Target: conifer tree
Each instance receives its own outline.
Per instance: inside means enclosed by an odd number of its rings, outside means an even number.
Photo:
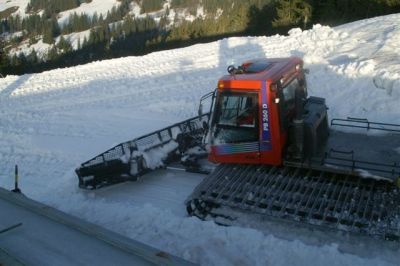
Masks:
[[[277,18],[273,22],[273,26],[278,27],[303,26],[306,25],[311,18],[312,12],[312,7],[307,0],[280,0],[276,9],[277,14]]]
[[[59,56],[57,49],[55,45],[52,45],[50,49],[48,50],[47,57],[47,61],[51,61],[49,62],[56,60]]]
[[[0,73],[3,77],[5,75],[5,71],[9,66],[9,62],[8,57],[5,50],[5,42],[2,36],[0,36]]]
[[[53,32],[51,27],[47,28],[46,28],[43,33],[43,42],[48,44],[52,44],[54,43]]]
[[[72,51],[72,47],[69,41],[67,40],[61,35],[60,39],[57,45],[57,47],[61,52],[62,53],[66,53]]]
[[[30,65],[34,65],[38,63],[39,61],[39,59],[36,51],[34,50],[36,49],[32,49],[32,50],[28,56],[27,57],[27,61],[28,61]]]

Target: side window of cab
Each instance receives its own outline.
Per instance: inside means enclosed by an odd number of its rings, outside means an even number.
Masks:
[[[286,106],[286,109],[291,109],[294,107],[295,99],[295,94],[296,88],[299,88],[300,86],[300,85],[297,78],[294,78],[289,84],[282,88],[283,100]]]
[[[291,116],[295,107],[295,94],[296,88],[300,88],[300,84],[297,78],[292,79],[290,82],[280,89],[279,97],[280,97],[279,107],[280,117],[281,127],[282,131],[286,131],[288,127]]]

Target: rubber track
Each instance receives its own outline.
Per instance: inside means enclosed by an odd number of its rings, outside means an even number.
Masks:
[[[213,173],[206,178],[196,188],[188,200],[189,204],[195,203],[195,209],[188,210],[191,214],[204,217],[208,213],[212,212],[212,208],[223,206],[248,211],[259,214],[341,230],[354,233],[359,233],[385,239],[400,240],[400,190],[390,183],[373,179],[362,178],[349,175],[330,173],[330,172],[289,167],[278,167],[247,165],[232,165],[228,164],[218,166]]]

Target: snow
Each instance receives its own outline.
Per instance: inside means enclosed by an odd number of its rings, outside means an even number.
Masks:
[[[389,178],[387,178],[371,174],[369,171],[362,169],[356,169],[356,172],[358,172],[358,174],[362,177],[372,178],[378,180],[382,180],[391,181],[391,179]]]
[[[11,34],[4,34],[6,33],[1,34],[1,37],[4,37],[6,41],[9,41],[13,39],[14,38],[18,38],[23,37],[23,32],[21,31],[17,32],[15,32]]]
[[[163,6],[160,10],[154,12],[146,13],[141,14],[141,8],[139,4],[133,1],[131,5],[131,10],[130,14],[137,18],[144,18],[149,17],[153,18],[157,22],[159,22],[161,18],[165,15],[169,8],[169,13],[167,17],[170,23],[169,23],[168,27],[172,27],[181,21],[185,20],[193,22],[196,18],[200,18],[205,19],[206,15],[202,6],[198,6],[196,11],[196,15],[192,15],[187,8],[171,8],[171,4],[172,0],[166,0]],[[175,22],[175,20],[176,19],[179,21]]]
[[[54,45],[50,44],[44,43],[42,39],[39,39],[35,44],[29,44],[29,40],[24,40],[20,45],[15,48],[11,49],[9,53],[10,55],[14,55],[14,54],[18,55],[22,53],[27,56],[34,50],[35,50],[39,58],[46,58],[49,51]],[[78,42],[80,41],[81,45],[83,44],[84,38],[89,39],[90,34],[90,30],[80,32],[76,32],[66,35],[62,35],[64,39],[69,41],[74,51],[78,49]],[[60,36],[55,39],[55,45],[59,44]]]
[[[82,3],[79,7],[62,12],[59,15],[58,24],[63,25],[67,23],[70,15],[75,13],[80,14],[85,14],[89,16],[93,16],[96,12],[98,16],[101,14],[105,17],[106,16],[108,11],[109,11],[114,7],[118,7],[119,5],[119,1],[115,0],[92,0],[91,2],[87,3]]]
[[[141,7],[137,2],[133,1],[130,5],[130,14],[134,16],[135,17],[136,17],[140,16],[141,12]]]
[[[64,38],[69,41],[73,49],[76,50],[78,49],[78,44],[79,40],[82,46],[85,36],[88,41],[90,34],[90,30],[85,30],[87,31],[78,32],[70,33],[72,34],[63,35]],[[58,43],[60,39],[60,37],[57,37],[56,39],[56,43]]]
[[[324,265],[328,263],[334,265],[397,265],[400,254],[382,248],[374,254],[364,255],[342,251],[338,242],[315,245],[297,239],[279,237],[272,232],[268,233],[253,229],[234,227],[222,227],[210,222],[202,222],[185,214],[184,199],[201,180],[201,176],[181,172],[163,175],[163,169],[144,177],[136,183],[121,184],[96,191],[84,191],[78,188],[74,169],[83,162],[115,145],[196,115],[198,102],[201,96],[215,88],[218,78],[226,73],[226,67],[231,64],[237,65],[249,59],[267,57],[301,56],[310,70],[308,77],[309,94],[327,98],[329,118],[350,116],[399,124],[400,96],[398,44],[400,40],[399,14],[360,21],[335,28],[318,25],[307,31],[293,28],[288,36],[230,38],[207,44],[200,44],[185,48],[158,52],[140,57],[129,57],[90,63],[85,65],[20,76],[8,76],[0,81],[0,187],[12,188],[14,164],[18,164],[20,169],[20,187],[28,196],[82,218],[202,265]]]
[[[19,46],[10,50],[9,54],[12,55],[16,54],[17,55],[21,54],[21,53],[27,56],[34,50],[35,50],[39,58],[46,58],[47,55],[49,50],[51,49],[52,45],[46,43],[45,44],[41,38],[40,40],[33,44],[29,44],[29,40],[26,40],[22,42]]]
[[[23,17],[26,15],[25,11],[27,6],[30,1],[31,0],[4,0],[0,1],[0,12],[9,8],[14,7],[18,7],[18,10],[12,14],[16,15],[21,15],[19,16]]]
[[[140,151],[134,151],[131,156],[133,157],[142,156],[146,162],[146,166],[150,169],[155,169],[163,166],[163,161],[167,158],[169,154],[178,148],[178,143],[174,141],[170,141],[161,147],[150,150],[146,152]]]

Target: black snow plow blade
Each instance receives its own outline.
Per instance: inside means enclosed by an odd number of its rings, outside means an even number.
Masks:
[[[138,138],[119,144],[103,153],[83,163],[76,170],[79,180],[79,185],[81,188],[94,189],[130,180],[134,181],[139,177],[151,170],[174,161],[185,159],[185,165],[191,170],[196,171],[197,165],[194,157],[200,157],[207,154],[198,151],[195,155],[185,153],[192,148],[201,146],[204,133],[203,123],[208,121],[209,114],[205,114],[181,122]],[[155,155],[159,160],[154,160]]]
[[[255,214],[271,220],[290,222],[307,226],[344,231],[351,233],[365,235],[381,239],[399,241],[400,237],[400,191],[393,183],[381,180],[362,178],[348,174],[344,174],[294,167],[280,167],[245,165],[220,165],[216,170],[199,184],[187,201],[187,209],[190,215],[194,215],[202,219],[211,219],[223,224],[233,224],[238,217],[230,216],[238,211],[248,214]]]

